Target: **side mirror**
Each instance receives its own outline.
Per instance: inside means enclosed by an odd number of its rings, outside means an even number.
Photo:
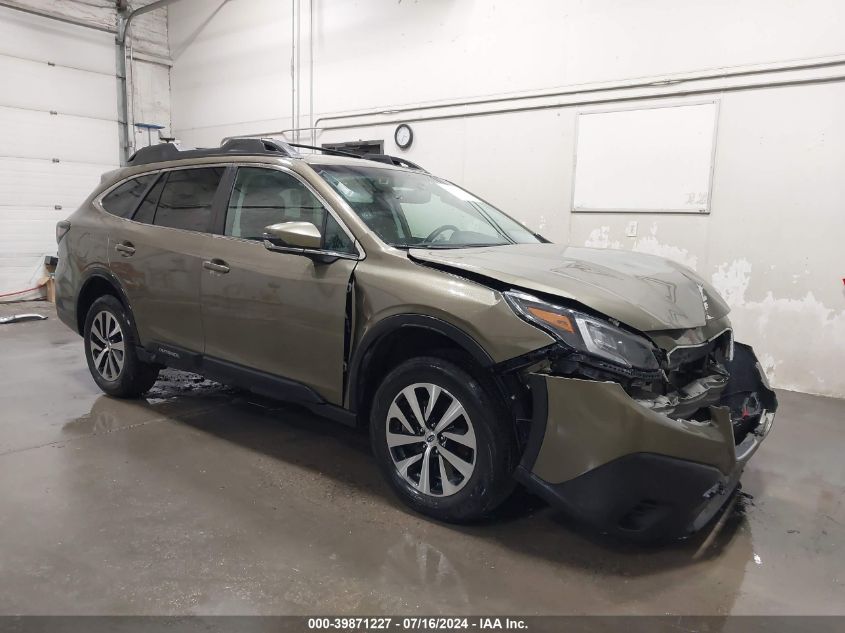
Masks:
[[[322,244],[322,236],[318,228],[313,224],[309,222],[284,222],[265,227],[264,232],[265,237],[271,241],[279,241],[284,246],[307,249],[319,249]]]

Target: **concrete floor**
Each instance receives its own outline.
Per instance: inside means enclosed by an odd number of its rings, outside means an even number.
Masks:
[[[408,511],[392,496],[371,462],[366,436],[292,407],[235,392],[188,374],[169,372],[145,401],[118,401],[102,395],[88,375],[80,338],[62,325],[46,302],[0,306],[0,315],[35,310],[51,316],[47,321],[0,326],[0,613],[169,614],[439,613],[457,614],[845,614],[845,459],[845,401],[781,391],[781,410],[773,432],[747,469],[743,483],[754,499],[733,512],[712,540],[703,533],[686,542],[655,548],[622,545],[585,532],[526,494],[516,497],[495,521],[467,528],[436,524]]]

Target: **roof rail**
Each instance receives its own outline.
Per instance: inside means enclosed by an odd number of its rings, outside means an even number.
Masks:
[[[420,166],[404,158],[391,155],[381,154],[370,153],[360,156],[364,159],[393,165],[421,171],[427,171]]]
[[[356,153],[335,149],[296,143],[290,143],[290,147],[309,149],[319,151],[330,154],[355,158],[360,158],[363,156]]]
[[[139,149],[128,159],[127,166],[133,166],[183,159],[233,155],[262,155],[292,157],[299,157],[298,152],[286,143],[273,139],[249,138],[235,138],[224,142],[219,148],[200,148],[189,150],[180,150],[174,143],[164,143],[153,145]]]
[[[330,148],[294,143],[289,143],[290,147],[309,149],[323,152],[328,154],[337,155],[374,161],[421,171],[428,173],[425,169],[418,165],[401,157],[383,154],[370,153],[366,154],[361,154]]]
[[[328,154],[375,161],[416,170],[428,173],[426,170],[417,164],[401,157],[384,154],[369,153],[363,155],[348,151],[305,144],[295,143],[288,143],[282,142],[283,145],[293,148],[297,148],[308,149]],[[248,136],[243,136],[224,137],[223,142],[224,145],[236,140],[245,140],[258,138],[258,136]]]

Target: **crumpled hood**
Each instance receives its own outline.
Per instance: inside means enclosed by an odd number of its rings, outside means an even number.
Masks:
[[[724,316],[730,309],[712,287],[690,270],[670,260],[654,256],[624,250],[583,248],[552,244],[519,244],[513,245],[456,249],[409,249],[409,257],[419,262],[491,278],[517,289],[539,292],[576,301],[641,331],[650,331],[697,328],[705,325],[707,320]]]

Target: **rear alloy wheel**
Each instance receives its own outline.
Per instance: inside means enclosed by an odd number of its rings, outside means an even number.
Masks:
[[[123,330],[115,317],[109,311],[103,310],[95,315],[92,325],[90,337],[88,341],[89,351],[94,361],[94,367],[102,378],[111,382],[117,380],[124,366],[125,352],[125,342]]]
[[[86,318],[84,332],[85,351],[90,373],[103,392],[116,397],[127,398],[137,397],[147,392],[157,380],[160,366],[142,362],[137,356],[134,331],[123,305],[115,296],[106,295],[96,300],[90,307]]]
[[[402,500],[416,510],[437,519],[453,522],[465,522],[478,519],[490,513],[508,496],[514,485],[512,474],[516,464],[515,444],[510,413],[494,387],[471,375],[457,364],[438,357],[423,357],[406,361],[389,373],[376,392],[371,410],[370,432],[373,451],[386,478]]]

